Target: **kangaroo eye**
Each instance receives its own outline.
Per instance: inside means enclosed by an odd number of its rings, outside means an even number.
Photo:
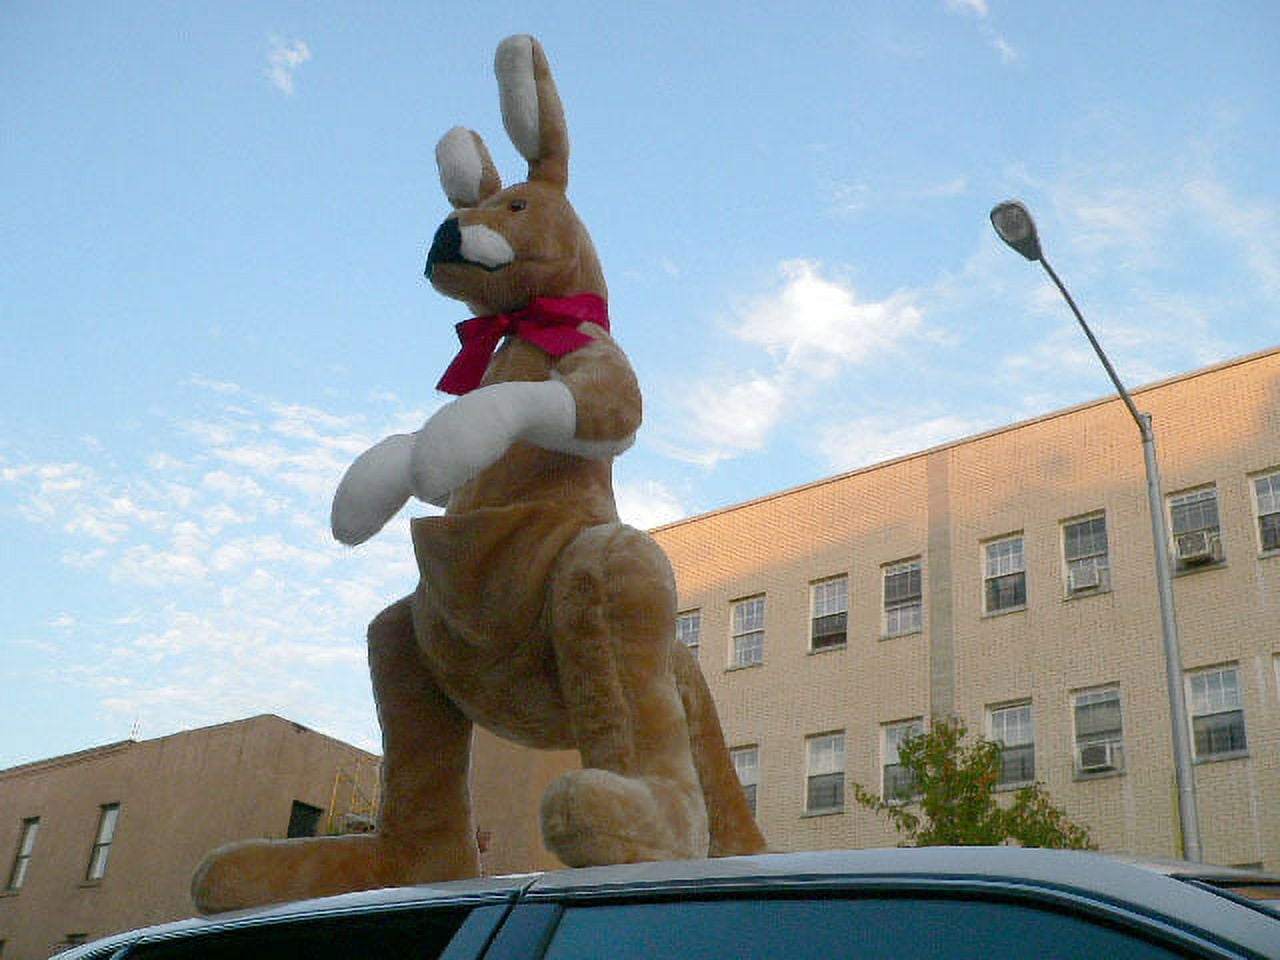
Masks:
[[[517,199],[510,202],[509,206],[509,210],[513,212],[519,212],[525,210],[527,207],[527,201],[521,199]]]

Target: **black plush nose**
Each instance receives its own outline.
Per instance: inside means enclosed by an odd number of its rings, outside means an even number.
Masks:
[[[461,253],[461,233],[457,218],[452,216],[444,221],[435,233],[426,261],[425,274],[429,281],[436,263],[459,262],[463,259]]]

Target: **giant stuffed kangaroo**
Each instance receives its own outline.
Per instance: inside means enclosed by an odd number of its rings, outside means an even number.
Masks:
[[[376,834],[235,844],[210,854],[193,879],[194,902],[205,912],[361,889],[476,876],[479,864],[467,783],[473,723],[530,748],[578,749],[583,767],[555,780],[542,799],[542,830],[547,847],[571,867],[760,852],[764,845],[732,766],[709,691],[689,650],[674,640],[675,588],[669,561],[649,535],[619,522],[611,484],[611,458],[629,447],[641,420],[641,395],[628,361],[610,334],[605,280],[591,241],[566,197],[569,146],[562,108],[543,50],[533,38],[519,35],[501,43],[495,61],[505,128],[528,164],[528,180],[505,189],[479,135],[458,127],[443,136],[436,153],[443,188],[454,210],[437,232],[426,263],[430,283],[477,315],[457,327],[463,346],[439,386],[457,396],[414,434],[388,437],[350,467],[335,496],[331,524],[338,540],[355,545],[374,535],[411,496],[446,507],[445,515],[412,520],[412,538],[421,575],[417,591],[384,610],[368,628],[369,657],[384,746],[382,803]]]

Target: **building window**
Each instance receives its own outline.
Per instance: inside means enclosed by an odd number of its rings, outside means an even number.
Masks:
[[[922,563],[918,558],[884,566],[883,570],[884,634],[887,638],[918,632],[922,629]]]
[[[1178,569],[1188,569],[1207,564],[1218,562],[1224,559],[1220,533],[1220,525],[1216,489],[1209,487],[1170,498],[1170,517],[1174,539],[1174,548]]]
[[[287,838],[312,837],[318,834],[321,820],[324,811],[318,807],[295,800],[292,804],[287,834]]]
[[[1260,542],[1262,551],[1273,551],[1280,550],[1280,472],[1254,479]]]
[[[7,885],[7,891],[14,892],[21,890],[24,884],[32,856],[40,822],[38,817],[23,819],[20,830],[18,846],[12,866]]]
[[[736,667],[748,666],[762,662],[765,637],[765,597],[761,595],[739,601],[732,606],[732,649],[731,666]]]
[[[701,619],[700,610],[693,610],[677,614],[676,625],[676,639],[696,653],[700,645]]]
[[[807,766],[806,813],[824,813],[844,810],[844,779],[845,739],[843,731],[810,737],[806,740]]]
[[[1034,735],[1031,703],[1024,703],[989,709],[990,739],[1001,745],[1001,770],[997,783],[1002,786],[1030,783],[1035,779]]]
[[[757,746],[745,746],[732,749],[730,755],[753,816],[757,809],[757,794],[759,779],[759,752]]]
[[[1106,588],[1108,584],[1109,561],[1106,519],[1104,513],[1080,520],[1063,524],[1063,543],[1067,589],[1069,595]]]
[[[846,644],[847,638],[848,608],[848,576],[840,576],[811,584],[811,649],[816,651]]]
[[[882,787],[881,796],[887,802],[906,801],[917,795],[917,781],[914,773],[902,765],[899,758],[899,750],[906,741],[923,733],[923,725],[920,717],[911,720],[889,724],[883,727],[882,768]]]
[[[1018,535],[985,544],[985,607],[987,614],[1020,608],[1026,605],[1025,563],[1022,536]]]
[[[1199,759],[1222,758],[1242,754],[1247,748],[1243,702],[1237,667],[1225,666],[1195,672],[1188,675],[1189,708],[1195,757]]]
[[[1114,686],[1080,692],[1075,695],[1073,706],[1075,730],[1075,746],[1076,772],[1080,774],[1097,774],[1123,770],[1123,730],[1119,689]]]
[[[86,875],[87,881],[97,881],[102,879],[106,873],[108,859],[115,832],[120,810],[119,804],[110,804],[100,807],[100,817],[95,841],[93,845]]]

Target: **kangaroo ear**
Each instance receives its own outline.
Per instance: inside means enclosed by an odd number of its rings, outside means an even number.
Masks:
[[[569,145],[563,109],[546,57],[539,43],[532,36],[518,35],[506,39],[498,47],[495,62],[504,125],[513,143],[529,164],[529,180],[540,180],[563,188],[567,186]]]
[[[502,188],[500,175],[481,137],[475,132],[462,127],[455,127],[446,133],[437,144],[435,153],[441,184],[448,199],[455,208],[473,207]]]

